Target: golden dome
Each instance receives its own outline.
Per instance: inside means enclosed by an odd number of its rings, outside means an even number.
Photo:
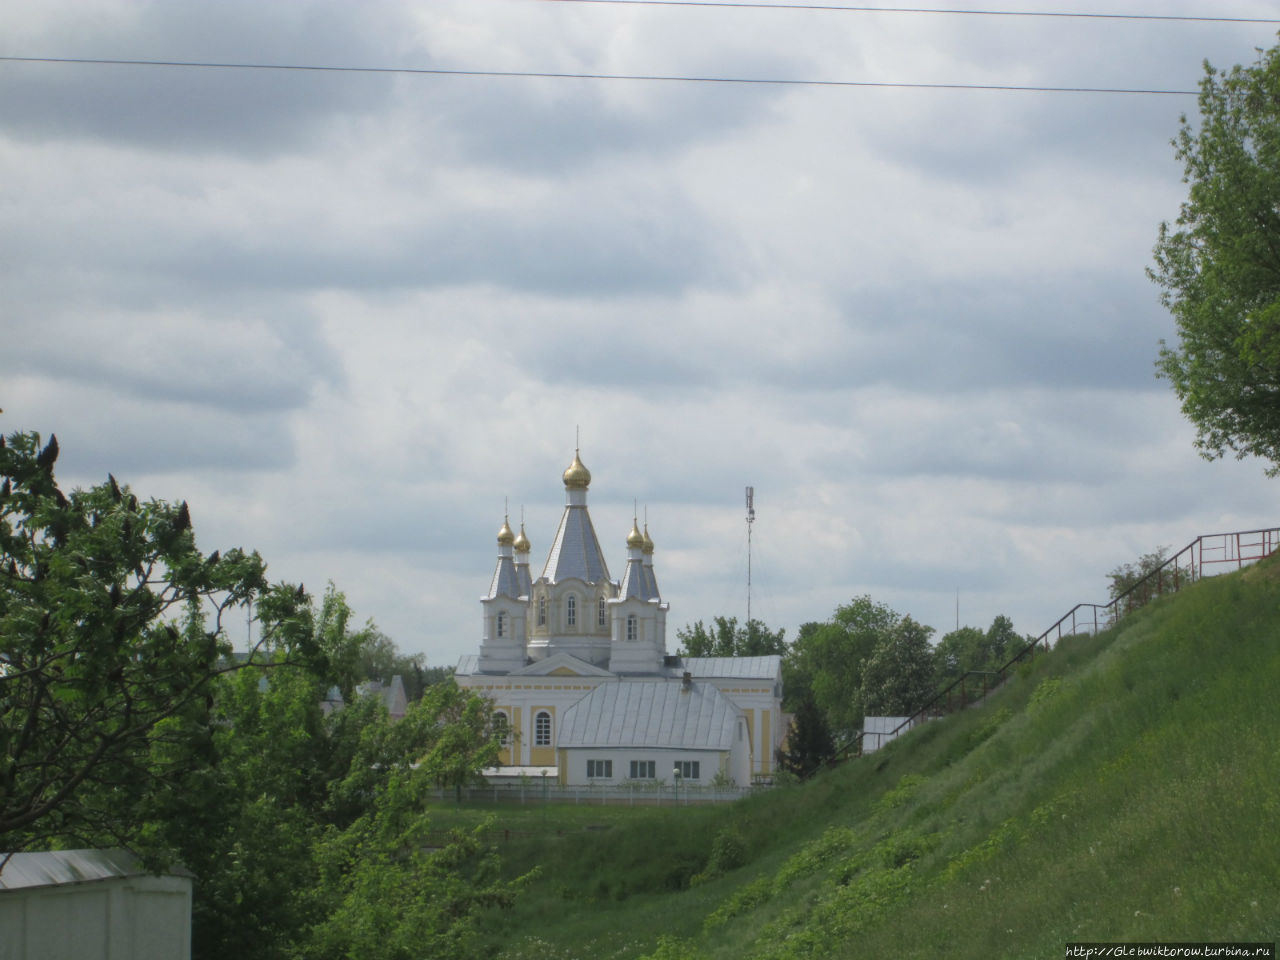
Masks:
[[[589,485],[591,478],[591,474],[581,461],[576,449],[573,461],[563,474],[563,481],[566,488],[571,489],[586,489]]]
[[[640,548],[644,546],[645,538],[641,533],[635,520],[633,518],[633,526],[627,538],[626,543],[629,548]]]
[[[531,545],[525,533],[524,527],[522,522],[519,534],[515,536],[514,545],[516,552],[523,553],[529,553],[531,549]]]
[[[499,546],[509,546],[513,544],[515,538],[513,532],[510,527],[508,520],[504,517],[504,522],[498,533],[497,542]]]
[[[646,523],[644,527],[643,536],[643,552],[647,554],[653,554],[655,547],[654,543],[649,534]]]

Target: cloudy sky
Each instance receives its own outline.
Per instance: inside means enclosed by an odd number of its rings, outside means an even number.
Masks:
[[[57,432],[65,486],[95,484],[110,471],[144,496],[189,501],[201,548],[258,548],[276,579],[336,585],[403,648],[446,666],[474,649],[505,505],[526,523],[538,572],[563,508],[562,475],[580,432],[593,518],[616,578],[635,504],[647,515],[672,628],[720,614],[746,616],[748,551],[742,488],[755,486],[751,613],[789,631],[864,593],[945,632],[960,621],[982,627],[1006,612],[1022,632],[1039,633],[1076,602],[1106,599],[1106,571],[1160,545],[1179,547],[1199,534],[1275,524],[1275,487],[1257,461],[1204,463],[1153,358],[1173,327],[1145,273],[1159,222],[1175,217],[1185,188],[1169,143],[1194,96],[198,68],[0,61],[0,429]],[[1275,42],[1276,24],[667,6],[513,0],[240,3],[0,0],[0,55],[470,71],[1195,90],[1205,59],[1226,67]],[[1280,17],[1273,1],[1020,0],[1007,10]]]

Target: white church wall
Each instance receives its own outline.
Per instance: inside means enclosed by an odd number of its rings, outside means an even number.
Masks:
[[[733,776],[735,769],[745,770],[746,751],[724,750],[682,750],[667,748],[576,748],[559,751],[563,758],[562,783],[573,786],[636,784],[675,784],[674,770],[678,764],[682,771],[681,782],[700,786],[712,783],[723,768],[727,777],[742,786],[742,782]]]

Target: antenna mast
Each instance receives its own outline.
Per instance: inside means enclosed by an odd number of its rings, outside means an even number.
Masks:
[[[752,525],[755,519],[754,500],[754,486],[746,486],[745,491],[747,532],[748,536],[747,602],[747,629],[750,630],[751,616],[752,559],[751,555]]]

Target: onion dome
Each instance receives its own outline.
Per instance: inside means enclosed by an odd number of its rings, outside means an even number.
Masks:
[[[591,474],[581,461],[577,449],[571,465],[565,471],[563,475],[563,481],[566,489],[586,489],[589,485],[591,478]]]
[[[504,518],[504,522],[498,534],[497,540],[498,546],[509,546],[514,543],[515,537],[509,525],[508,519]]]
[[[627,538],[626,543],[629,548],[642,548],[645,542],[645,538],[641,533],[635,520],[633,518],[633,526]]]
[[[645,554],[653,554],[655,549],[654,543],[648,532],[646,523],[644,527],[643,536],[643,544],[642,549]]]
[[[524,526],[522,522],[520,531],[516,536],[514,540],[514,548],[517,553],[529,553],[531,549],[531,545],[525,533]]]

